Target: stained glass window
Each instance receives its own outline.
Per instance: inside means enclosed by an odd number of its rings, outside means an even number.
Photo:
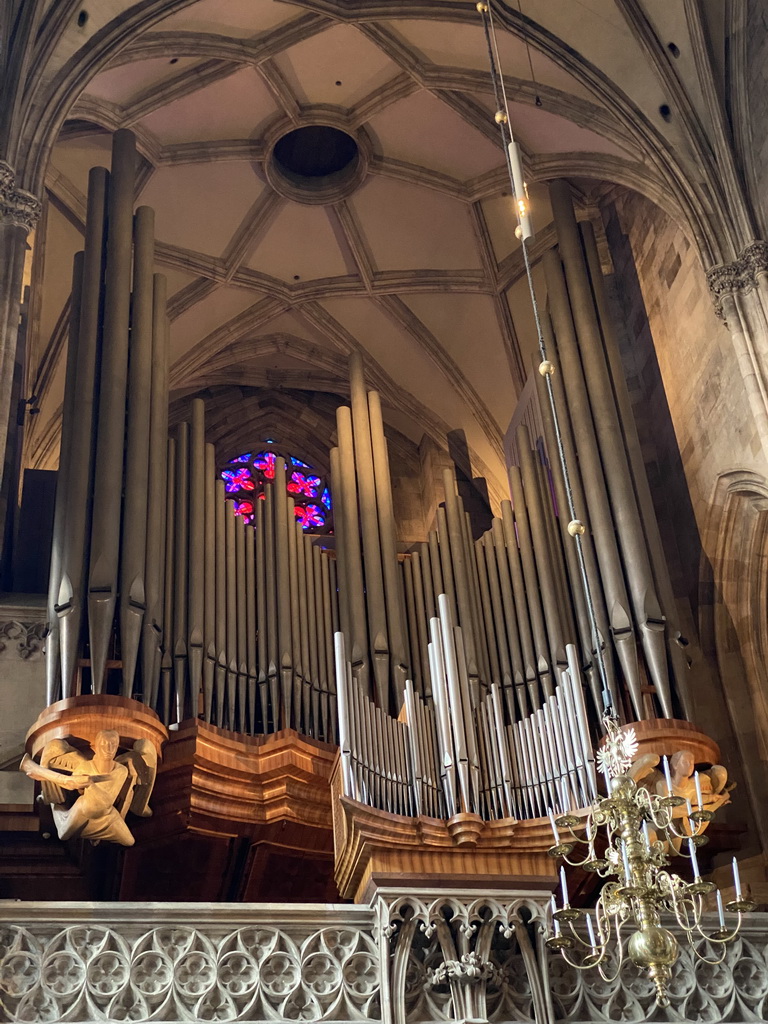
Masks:
[[[273,446],[275,442],[270,438],[263,443],[269,444],[270,448],[243,453],[231,459],[221,471],[227,497],[234,500],[236,514],[242,516],[246,523],[253,522],[255,501],[264,498],[264,484],[266,480],[274,480],[276,458],[281,455],[286,461],[286,489],[294,501],[296,519],[305,531],[320,533],[331,531],[332,523],[332,501],[329,487],[325,479],[306,462]]]

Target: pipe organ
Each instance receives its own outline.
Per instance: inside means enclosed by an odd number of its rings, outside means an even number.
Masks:
[[[587,804],[596,793],[592,749],[606,697],[627,718],[671,718],[688,708],[685,679],[673,628],[673,600],[590,225],[577,225],[565,183],[551,185],[559,247],[544,256],[548,301],[543,327],[558,370],[552,381],[570,482],[560,471],[554,424],[543,379],[537,375],[544,437],[534,439],[522,425],[517,434],[518,464],[509,468],[510,496],[486,533],[475,539],[452,471],[444,472],[445,499],[425,540],[399,552],[380,396],[366,389],[360,356],[351,358],[351,404],[339,406],[331,461],[335,538],[307,536],[296,521],[282,458],[246,525],[226,496],[213,446],[206,442],[203,400],[192,401],[189,419],[168,436],[168,331],[164,278],[153,274],[153,211],[141,206],[134,215],[135,147],[130,132],[115,133],[111,171],[91,171],[84,252],[76,257],[48,614],[48,702],[83,694],[116,694],[148,704],[166,725],[194,718],[228,732],[260,737],[286,729],[339,746],[344,795],[395,815],[446,818],[466,812],[487,820],[540,818],[548,808]],[[568,485],[584,532],[584,565],[598,627],[592,630],[568,518]]]

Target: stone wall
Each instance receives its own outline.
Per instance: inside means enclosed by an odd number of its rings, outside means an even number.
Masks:
[[[732,474],[765,482],[768,470],[727,328],[714,312],[702,266],[691,243],[679,226],[649,201],[635,193],[614,192],[602,212],[615,266],[613,289],[623,324],[623,356],[676,593],[682,630],[698,637],[702,649],[693,696],[698,724],[720,742],[725,761],[738,777],[741,762],[758,832],[762,831],[759,811],[768,797],[763,759],[768,723],[757,686],[745,683],[745,654],[762,626],[753,613],[746,614],[730,594],[727,576],[758,581],[754,559],[722,560],[723,481]],[[734,800],[732,820],[751,818],[743,793]]]
[[[760,227],[764,236],[768,228],[768,9],[762,0],[744,0],[746,7],[746,55],[747,67],[746,94],[747,116],[743,125],[737,126],[749,148],[747,159],[751,164],[752,184]]]
[[[27,598],[23,603],[0,603],[0,805],[32,805],[35,783],[16,769],[22,755],[26,733],[38,713],[46,706],[45,687],[45,664],[43,651],[45,627],[45,599]]]

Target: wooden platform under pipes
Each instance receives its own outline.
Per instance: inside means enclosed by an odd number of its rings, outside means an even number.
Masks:
[[[392,814],[346,797],[342,793],[340,768],[337,764],[332,781],[332,797],[336,866],[335,878],[341,897],[367,903],[378,889],[416,885],[429,889],[502,889],[551,892],[556,883],[555,862],[546,853],[552,843],[551,830],[547,819],[520,821],[510,818],[485,822],[479,815],[460,813],[447,820],[425,816],[409,817]]]

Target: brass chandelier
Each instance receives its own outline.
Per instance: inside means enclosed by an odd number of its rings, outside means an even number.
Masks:
[[[637,749],[632,730],[624,734],[612,717],[604,719],[607,735],[600,757],[608,796],[596,799],[584,819],[567,811],[556,818],[549,812],[555,842],[548,854],[606,879],[593,912],[570,907],[564,867],[560,868],[562,906],[558,908],[554,895],[551,901],[552,934],[547,940],[548,948],[559,951],[568,964],[577,969],[597,968],[605,981],[614,981],[627,957],[652,978],[659,1005],[668,1005],[667,991],[673,967],[680,953],[676,935],[662,924],[662,916],[674,922],[684,935],[697,959],[714,966],[725,960],[725,946],[738,935],[744,913],[755,909],[755,903],[743,895],[737,863],[733,858],[735,898],[724,906],[722,896],[713,882],[702,879],[695,850],[708,841],[702,833],[714,815],[704,807],[699,776],[695,775],[697,806],[673,792],[667,759],[663,758],[667,795],[653,793],[633,778],[632,759]],[[688,856],[694,877],[690,883],[668,869],[671,853]],[[708,899],[715,892],[719,922],[715,932],[705,932],[701,924]],[[587,848],[581,860],[569,859],[578,845]],[[726,925],[725,913],[738,915],[732,927]],[[714,956],[704,955],[699,949],[703,945],[714,951]],[[685,807],[679,816],[674,810]],[[568,830],[565,839],[560,830]]]
[[[559,951],[569,965],[580,970],[597,969],[605,981],[615,980],[627,958],[647,973],[654,983],[658,1005],[668,1005],[668,987],[680,950],[677,936],[661,920],[676,924],[698,959],[713,966],[725,960],[725,946],[739,934],[743,914],[755,909],[755,903],[743,894],[736,859],[733,863],[735,899],[725,905],[716,884],[701,877],[696,850],[708,840],[703,834],[714,813],[704,807],[698,772],[695,777],[697,805],[674,793],[667,758],[663,759],[667,795],[653,793],[633,777],[633,760],[638,748],[633,730],[620,729],[607,684],[602,641],[598,630],[584,562],[582,538],[586,528],[576,514],[551,380],[556,368],[547,355],[526,243],[533,233],[520,149],[512,134],[507,97],[496,38],[492,0],[479,0],[475,6],[483,22],[496,106],[494,119],[500,131],[518,223],[515,234],[520,240],[538,338],[539,371],[545,381],[568,503],[568,531],[575,544],[605,707],[603,722],[605,737],[598,758],[606,783],[606,796],[595,800],[584,816],[573,814],[564,791],[560,816],[549,813],[555,841],[548,854],[605,879],[593,911],[570,907],[564,866],[560,868],[562,907],[552,895],[549,949]],[[669,869],[670,856],[679,854],[689,858],[694,878],[690,883]],[[703,931],[703,917],[711,894],[715,893],[719,927],[711,933]],[[569,859],[578,846],[587,849],[582,859]],[[732,927],[726,925],[725,913],[738,915]],[[701,953],[700,946],[708,947],[715,955]]]

